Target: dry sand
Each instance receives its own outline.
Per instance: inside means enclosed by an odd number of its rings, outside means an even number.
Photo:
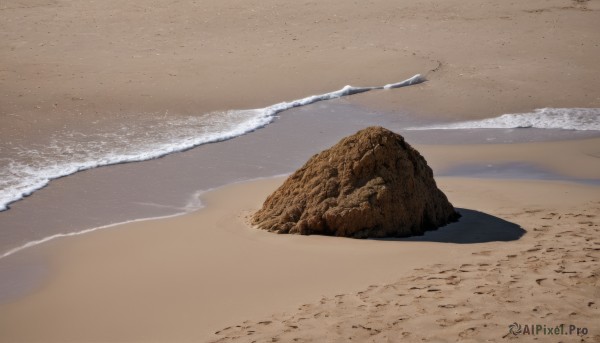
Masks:
[[[583,195],[566,185],[545,185],[541,183],[521,183],[489,182],[484,185],[462,180],[442,181],[450,189],[461,189],[453,197],[461,199],[460,204],[471,203],[479,208],[504,205],[502,217],[522,225],[529,233],[518,242],[477,244],[461,249],[462,255],[441,263],[416,268],[411,273],[402,275],[395,283],[375,284],[356,292],[324,296],[319,300],[301,305],[296,309],[257,319],[244,321],[217,331],[214,342],[422,342],[501,342],[519,338],[524,340],[599,342],[600,338],[598,328],[600,287],[600,219],[600,199],[595,188],[587,201],[579,197]],[[521,325],[540,325],[553,329],[562,324],[561,337],[547,336],[537,331],[537,336],[515,336],[509,332],[509,325],[514,323]],[[553,187],[553,194],[546,194],[554,199],[564,193],[577,198],[572,208],[543,205],[539,195],[545,193],[540,187]],[[509,197],[520,196],[519,200],[540,205],[518,207],[503,201],[482,201],[486,196],[499,197],[503,192],[498,192],[499,188],[510,189]],[[580,335],[571,325],[590,331]],[[465,187],[473,191],[470,195],[464,196]],[[434,252],[443,254],[445,248],[439,247]]]

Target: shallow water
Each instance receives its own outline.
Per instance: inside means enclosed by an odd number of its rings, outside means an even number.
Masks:
[[[472,163],[455,165],[446,169],[439,170],[436,176],[451,176],[477,178],[512,179],[528,179],[545,180],[564,181],[599,186],[600,184],[600,179],[590,179],[576,178],[563,175],[554,172],[540,167],[530,163],[520,162],[511,162],[507,163],[494,163],[478,164]]]

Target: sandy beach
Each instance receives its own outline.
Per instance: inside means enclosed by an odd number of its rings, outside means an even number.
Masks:
[[[598,208],[598,188],[575,184],[539,181],[473,180],[458,178],[439,178],[440,185],[464,215],[460,222],[414,239],[374,241],[328,237],[275,235],[247,227],[244,216],[259,207],[263,198],[283,180],[271,179],[228,186],[205,195],[206,208],[191,215],[129,224],[76,237],[57,240],[28,250],[27,254],[48,264],[49,275],[38,289],[25,296],[0,305],[0,323],[3,341],[79,342],[84,341],[294,341],[394,341],[402,337],[410,341],[460,339],[502,341],[512,323],[572,324],[593,331],[598,313]],[[592,342],[599,338],[596,333],[582,339]]]
[[[399,132],[407,122],[431,123],[489,118],[508,113],[529,113],[538,108],[599,108],[600,1],[536,0],[518,3],[487,1],[378,1],[373,3],[293,1],[117,1],[7,0],[0,5],[0,169],[35,160],[22,152],[50,146],[62,155],[78,155],[82,147],[53,146],[58,136],[83,139],[113,131],[122,136],[133,128],[150,137],[171,121],[207,118],[206,113],[263,107],[285,101],[337,90],[345,85],[380,86],[422,74],[428,81],[400,89],[375,91],[286,111],[264,128],[245,135],[152,160],[91,169],[60,178],[0,212],[0,255],[15,250],[0,259],[0,342],[441,342],[566,341],[599,342],[600,226],[600,138],[596,132],[519,128],[486,132],[405,132],[408,139],[432,166],[438,185],[463,216],[460,221],[418,237],[389,240],[358,240],[334,237],[278,235],[251,228],[247,219],[289,174],[314,154],[367,125],[382,125]],[[29,242],[136,219],[166,216],[165,218],[134,221],[19,249]],[[562,327],[562,338],[522,332],[531,326]]]

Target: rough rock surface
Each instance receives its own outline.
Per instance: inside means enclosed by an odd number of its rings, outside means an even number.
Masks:
[[[264,203],[262,208],[253,215],[252,223],[265,230],[280,233],[333,235],[358,238],[379,237],[398,237],[423,234],[425,230],[432,230],[458,219],[460,215],[455,210],[443,192],[437,188],[432,171],[424,158],[399,135],[381,127],[369,127],[343,139],[334,146],[312,157],[305,165],[290,176]]]

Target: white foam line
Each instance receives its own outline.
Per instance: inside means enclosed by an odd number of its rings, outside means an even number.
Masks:
[[[407,130],[449,130],[472,129],[509,129],[522,128],[555,129],[585,131],[600,131],[600,108],[541,108],[529,113],[525,113],[505,114],[498,117],[477,120],[456,122],[405,128]]]
[[[93,232],[99,230],[127,224],[131,223],[171,218],[181,216],[203,208],[200,198],[206,194],[226,186],[262,180],[289,176],[289,174],[279,174],[271,176],[260,177],[244,180],[234,182],[221,186],[195,192],[191,200],[186,207],[186,210],[175,214],[162,216],[138,219],[115,223],[79,231],[67,233],[61,233],[46,237],[42,239],[31,241],[10,250],[1,255],[0,259],[2,259],[28,248],[30,248],[56,239],[77,236]]]
[[[355,94],[367,92],[372,90],[376,90],[398,88],[416,84],[426,81],[420,74],[418,74],[408,79],[400,82],[374,87],[356,87],[348,85],[339,90],[319,95],[315,95],[289,102],[284,102],[273,105],[260,110],[267,112],[271,116],[286,110],[297,107],[311,104],[320,101],[329,100]]]
[[[69,233],[61,233],[46,237],[42,239],[38,240],[31,241],[10,250],[1,255],[0,259],[5,258],[16,253],[25,249],[39,245],[55,239],[76,236],[85,234],[93,232],[99,230],[113,227],[126,224],[137,222],[175,217],[188,213],[186,212],[171,215],[155,217],[132,220],[118,223],[111,224]]]

